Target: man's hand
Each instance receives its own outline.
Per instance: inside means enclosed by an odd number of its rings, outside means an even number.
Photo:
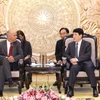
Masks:
[[[58,64],[62,64],[62,61],[60,60],[56,63]]]
[[[30,55],[28,55],[23,59],[26,60],[30,58]]]
[[[14,62],[15,61],[13,56],[9,56],[11,57],[8,57],[8,61],[10,62]]]
[[[70,58],[70,62],[74,65],[77,64],[76,58],[72,58],[71,60]]]

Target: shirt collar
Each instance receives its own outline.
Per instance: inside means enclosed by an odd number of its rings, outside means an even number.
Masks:
[[[82,38],[79,42],[75,42],[79,44],[77,45],[80,45],[82,41]]]
[[[7,39],[7,44],[11,44],[10,43]]]
[[[13,44],[13,42],[9,42],[7,39],[7,44],[11,44],[9,43]]]

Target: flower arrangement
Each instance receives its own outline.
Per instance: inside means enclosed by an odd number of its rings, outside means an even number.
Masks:
[[[55,94],[55,93],[50,87],[47,83],[44,87],[44,85],[39,87],[40,88],[32,88],[22,93],[18,98],[18,100],[59,100],[59,96]]]
[[[42,86],[37,87],[32,84],[29,90],[28,90],[24,92],[20,94],[22,95],[20,95],[17,97],[18,96],[10,97],[6,100],[86,100],[86,98],[75,98],[77,99],[73,98],[67,97],[64,95],[62,95],[58,96],[51,88],[49,84],[46,84]],[[93,98],[89,98],[89,100],[95,100]]]

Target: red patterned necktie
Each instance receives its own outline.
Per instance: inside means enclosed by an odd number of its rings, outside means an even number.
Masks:
[[[8,57],[12,56],[12,43],[10,43],[9,53]]]

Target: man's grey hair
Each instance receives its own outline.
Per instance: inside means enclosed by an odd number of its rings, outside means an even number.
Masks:
[[[6,34],[8,36],[10,34],[10,30],[8,30]]]

